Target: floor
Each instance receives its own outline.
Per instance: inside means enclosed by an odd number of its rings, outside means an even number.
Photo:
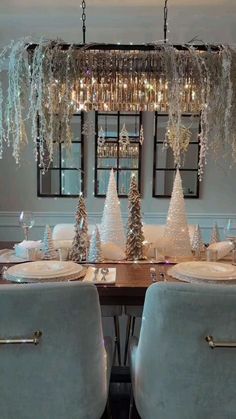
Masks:
[[[131,388],[129,368],[125,367],[113,367],[112,372],[110,388],[110,404],[112,415],[112,419],[128,419],[129,417],[130,398],[131,394]],[[139,415],[136,412],[134,408],[132,418],[133,419],[140,419]]]
[[[131,386],[132,385],[124,383],[126,384],[113,383],[110,387],[110,403],[112,414],[112,418],[115,419],[128,419],[129,415],[130,394]]]

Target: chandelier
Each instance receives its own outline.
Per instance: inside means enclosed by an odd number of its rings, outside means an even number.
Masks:
[[[8,59],[8,77],[7,100],[3,103],[3,89],[0,84],[0,106],[5,108],[0,117],[0,158],[2,154],[4,141],[13,145],[13,155],[18,163],[22,147],[27,141],[25,122],[30,119],[32,139],[35,143],[35,157],[39,157],[40,165],[45,168],[53,159],[53,141],[63,142],[69,149],[72,141],[71,120],[74,113],[81,111],[156,111],[169,113],[166,142],[172,149],[176,166],[180,166],[182,152],[188,149],[188,136],[181,119],[183,113],[200,114],[200,131],[199,138],[200,148],[199,175],[200,179],[203,173],[207,152],[210,148],[218,157],[234,156],[232,161],[236,161],[236,48],[232,46],[199,44],[172,45],[167,40],[167,0],[164,6],[164,42],[138,45],[103,44],[95,43],[86,44],[86,26],[85,1],[82,0],[82,18],[83,44],[68,44],[59,40],[53,41],[42,39],[36,44],[30,38],[14,42],[0,53],[0,71],[4,61]]]

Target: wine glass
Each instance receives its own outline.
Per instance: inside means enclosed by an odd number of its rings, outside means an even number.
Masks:
[[[26,242],[29,238],[29,229],[30,229],[34,226],[35,222],[34,217],[32,212],[27,211],[23,211],[20,213],[19,222],[20,224],[23,229]]]
[[[236,219],[229,219],[224,229],[225,237],[226,239],[232,241],[236,246]]]
[[[229,219],[224,229],[225,239],[231,241],[234,247],[232,251],[232,261],[234,265],[236,262],[236,219]]]

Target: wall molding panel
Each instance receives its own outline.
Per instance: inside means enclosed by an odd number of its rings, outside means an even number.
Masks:
[[[212,227],[214,222],[217,222],[220,230],[222,241],[224,237],[224,228],[226,225],[228,219],[236,219],[236,213],[226,213],[222,214],[216,213],[191,213],[187,215],[189,224],[199,224],[201,228],[204,240],[208,241],[210,237]],[[74,213],[70,212],[34,212],[35,220],[35,224],[30,233],[30,237],[33,240],[42,238],[45,225],[48,224],[52,227],[57,224],[62,223],[74,223]],[[8,212],[0,211],[0,241],[23,241],[23,231],[19,224],[19,212]],[[143,212],[143,222],[149,224],[165,224],[166,220],[166,213]],[[89,212],[89,224],[101,223],[102,212]],[[128,216],[127,212],[126,214],[123,214],[124,225],[126,224]]]

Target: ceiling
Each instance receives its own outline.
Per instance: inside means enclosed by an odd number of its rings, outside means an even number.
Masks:
[[[135,42],[139,43],[157,41],[163,38],[163,8],[164,0],[87,0],[87,42]],[[30,34],[37,39],[42,36],[52,39],[58,38],[73,42],[81,42],[81,15],[80,0],[0,0],[0,46],[8,44],[11,39],[16,39]],[[195,37],[205,42],[236,43],[236,0],[169,0],[169,26],[170,32],[167,37],[174,43],[188,42]]]

